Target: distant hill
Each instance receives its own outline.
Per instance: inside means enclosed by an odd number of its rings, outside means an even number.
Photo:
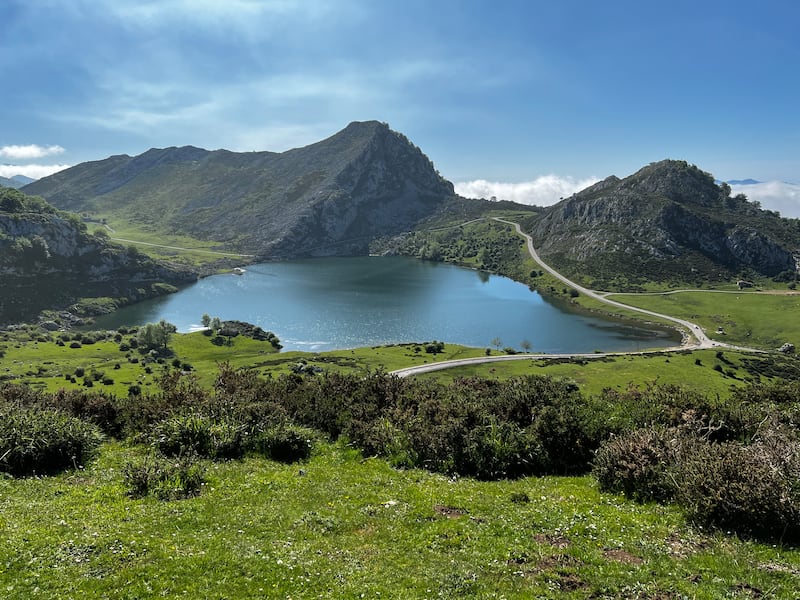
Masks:
[[[760,181],[749,178],[748,179],[738,180],[729,180],[725,183],[732,185],[752,185],[761,183]]]
[[[36,181],[36,179],[22,175],[15,175],[11,177],[11,181],[15,181],[18,185],[22,186],[27,185]]]
[[[731,196],[728,184],[717,185],[712,176],[683,161],[666,160],[649,165],[623,180],[612,176],[544,210],[538,217],[529,219],[527,226],[544,257],[568,272],[584,275],[587,281],[598,288],[629,289],[647,280],[694,282],[758,276],[782,277],[795,274],[800,256],[800,221],[780,218],[777,213],[762,210],[743,195]]]
[[[37,180],[21,175],[16,175],[10,178],[0,177],[0,186],[11,188],[18,189]]]
[[[0,188],[0,323],[32,319],[43,309],[63,309],[80,298],[111,297],[125,302],[161,294],[169,289],[168,284],[178,285],[195,281],[196,274],[156,262],[136,250],[111,243],[106,236],[90,234],[78,216],[59,211],[40,198],[29,196],[11,188]]]
[[[236,153],[224,150],[210,151],[190,146],[150,150],[136,157],[121,155],[94,162],[83,163],[39,180],[25,188],[26,192],[43,196],[60,209],[105,216],[116,215],[153,229],[221,242],[228,249],[265,258],[358,254],[365,253],[371,240],[409,230],[455,197],[452,184],[440,176],[429,159],[403,135],[391,130],[386,124],[374,121],[352,123],[334,136],[312,145],[280,153],[264,152]]]

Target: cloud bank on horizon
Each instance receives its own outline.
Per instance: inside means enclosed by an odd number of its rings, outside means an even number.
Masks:
[[[732,194],[744,194],[751,200],[757,200],[764,209],[778,211],[783,217],[800,218],[800,184],[775,181],[769,182],[759,182],[754,184],[738,185],[731,185]]]
[[[25,160],[42,158],[51,155],[64,153],[65,149],[59,145],[41,146],[34,144],[29,145],[12,145],[0,147],[0,157],[8,158],[14,160]]]
[[[508,200],[523,204],[539,206],[549,206],[601,180],[595,177],[578,180],[572,177],[562,177],[551,174],[538,177],[534,180],[517,183],[510,183],[491,181],[481,179],[454,184],[456,193],[467,198],[476,198],[504,200]]]
[[[17,164],[0,164],[0,176],[9,178],[17,175],[21,175],[35,179],[47,176],[71,166],[64,164],[46,164],[30,163],[24,164],[24,161],[34,160],[64,153],[65,149],[59,145],[42,146],[34,144],[26,145],[10,145],[0,146],[0,158],[16,161]]]

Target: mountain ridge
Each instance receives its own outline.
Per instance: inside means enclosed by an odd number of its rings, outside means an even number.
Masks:
[[[664,160],[646,166],[626,178],[611,176],[542,211],[540,216],[526,223],[543,256],[573,273],[581,271],[600,288],[626,287],[633,281],[640,283],[646,279],[659,280],[659,276],[684,281],[703,281],[735,278],[741,276],[763,276],[774,277],[786,272],[796,273],[800,254],[800,222],[781,218],[774,212],[761,210],[757,203],[750,203],[744,195],[731,196],[727,184],[717,185],[711,175],[684,161]]]
[[[11,188],[18,189],[36,181],[35,179],[27,177],[23,175],[15,175],[11,177],[6,177],[0,176],[0,186]]]
[[[400,233],[434,213],[441,203],[455,196],[452,184],[443,179],[420,149],[383,122],[353,122],[339,132],[314,144],[281,152],[256,152],[238,153],[225,150],[211,151],[190,146],[149,150],[135,157],[119,155],[70,168],[26,186],[25,191],[43,196],[60,209],[94,213],[119,211],[131,220],[147,226],[167,226],[174,231],[220,242],[228,249],[269,258],[286,258],[290,256],[365,253],[372,238]]]

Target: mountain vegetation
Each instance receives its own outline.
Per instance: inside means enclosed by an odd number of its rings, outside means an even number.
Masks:
[[[108,298],[111,306],[148,297],[175,290],[175,286],[195,281],[196,274],[154,261],[133,247],[125,247],[112,243],[104,231],[89,233],[86,226],[77,215],[60,211],[42,199],[8,188],[0,188],[0,275],[2,279],[0,290],[0,323],[34,318],[41,310],[63,308],[83,298]]]
[[[708,350],[570,361],[562,358],[464,367],[456,374],[399,379],[384,369],[485,352],[436,342],[322,353],[279,353],[281,343],[270,331],[205,314],[203,331],[179,335],[167,321],[106,332],[56,331],[63,323],[19,326],[0,331],[0,495],[7,500],[1,520],[0,585],[9,597],[130,594],[215,596],[370,596],[513,597],[795,597],[800,523],[797,360],[793,355]],[[523,223],[548,261],[595,288],[627,290],[689,282],[699,285],[770,278],[794,285],[800,254],[800,223],[765,210],[682,160],[657,162],[622,180],[613,176],[549,208],[538,208],[458,198],[418,148],[380,122],[354,123],[326,141],[283,153],[246,153],[171,147],[79,165],[26,187],[54,202],[0,187],[0,317],[17,319],[79,300],[110,308],[193,281],[194,273],[151,260],[138,250],[113,244],[104,226],[89,234],[86,223],[111,218],[154,235],[169,232],[265,259],[373,252],[399,253],[499,272],[558,295],[552,279],[540,270],[509,226],[486,217],[504,216]],[[707,322],[727,331],[731,341],[774,347],[794,326],[759,317],[761,297],[709,299],[708,295],[640,299],[682,311],[720,313]],[[792,307],[789,296],[771,299],[775,306]]]
[[[224,150],[210,151],[193,147],[152,149],[136,157],[122,155],[78,165],[31,184],[25,190],[45,197],[58,208],[95,216],[113,216],[144,229],[167,231],[219,242],[220,248],[251,254],[267,259],[306,256],[365,254],[372,239],[408,231],[456,198],[451,183],[441,177],[427,157],[403,135],[391,130],[386,124],[373,121],[352,123],[336,135],[314,144],[280,153],[266,152],[235,153]]]
[[[257,597],[370,595],[427,597],[433,588],[443,597],[762,597],[790,598],[796,596],[800,455],[794,421],[800,401],[796,384],[743,385],[723,399],[666,384],[584,394],[572,381],[531,374],[506,380],[466,378],[446,383],[398,378],[379,372],[261,377],[252,369],[235,369],[223,362],[210,386],[202,386],[181,367],[165,368],[156,386],[137,394],[117,396],[92,388],[43,393],[25,386],[0,384],[0,490],[4,499],[0,581],[8,598],[69,595],[114,596],[121,588],[130,596],[172,595],[179,589],[196,596]]]
[[[495,235],[476,235],[474,230],[448,228],[501,210],[518,214],[545,259],[590,287],[620,291],[641,291],[651,282],[699,285],[767,277],[794,282],[800,253],[800,220],[781,218],[777,212],[767,211],[686,161],[666,160],[649,165],[623,179],[612,176],[550,207],[538,209],[507,202],[461,199],[454,194],[452,184],[441,177],[427,157],[403,135],[376,121],[353,123],[324,141],[281,153],[212,151],[191,147],[152,149],[136,157],[121,155],[79,165],[34,182],[24,189],[42,195],[59,208],[75,211],[95,220],[108,218],[142,231],[182,236],[215,243],[217,249],[251,254],[257,259],[395,252],[435,260],[445,260],[507,274],[531,284],[524,267],[503,265]]]
[[[731,196],[730,187],[724,183],[717,185],[711,175],[684,161],[665,160],[647,166],[623,180],[612,176],[527,219],[525,228],[532,236],[542,257],[567,273],[598,289],[635,291],[648,281],[704,283],[763,277],[794,281],[800,257],[800,220],[781,218],[778,213],[761,209],[759,202],[751,202],[743,195]]]

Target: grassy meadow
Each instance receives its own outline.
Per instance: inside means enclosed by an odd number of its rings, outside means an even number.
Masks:
[[[94,461],[57,475],[13,477],[0,472],[0,592],[1,598],[641,598],[796,598],[800,582],[800,550],[777,539],[760,541],[692,523],[676,505],[631,501],[621,495],[602,492],[592,476],[535,476],[487,481],[390,466],[390,461],[359,450],[347,437],[332,441],[320,435],[308,460],[290,464],[255,456],[215,461],[199,459],[208,471],[199,495],[179,500],[132,497],[125,481],[130,463],[152,453],[152,440],[134,437],[122,440],[106,438]],[[201,332],[172,335],[169,355],[149,359],[130,346],[136,332],[127,330],[75,340],[63,334],[23,328],[0,333],[0,382],[25,384],[44,391],[90,389],[126,399],[133,385],[144,395],[159,393],[159,381],[165,373],[189,372],[203,389],[211,389],[223,363],[270,378],[324,371],[358,376],[437,361],[486,355],[486,349],[445,344],[440,353],[427,353],[425,342],[314,353],[276,351],[270,344],[240,335],[219,346]],[[568,360],[548,358],[475,365],[434,372],[419,378],[446,384],[467,376],[499,380],[544,374],[575,385],[585,397],[657,386],[678,386],[722,402],[749,384],[800,380],[800,362],[793,356],[725,350],[700,350]],[[800,339],[796,318],[800,297],[774,294],[693,292],[667,295],[612,295],[616,300],[696,321],[719,341],[767,349]],[[521,246],[507,240],[508,226],[483,221],[464,227],[460,234],[448,229],[408,240],[411,254],[437,253],[444,260],[497,270],[557,296],[568,296],[561,283],[538,272]],[[212,251],[215,245],[155,235],[114,222],[111,236]],[[141,250],[206,266],[219,256],[142,246]],[[586,308],[614,313],[598,302]]]
[[[800,344],[800,322],[795,316],[800,313],[800,294],[791,292],[780,293],[691,291],[652,295],[622,294],[612,294],[611,298],[627,304],[691,320],[699,324],[712,339],[731,344],[775,351],[785,342]]]
[[[607,388],[624,390],[630,387],[645,387],[652,384],[682,386],[702,394],[725,398],[735,389],[752,383],[800,378],[800,365],[796,359],[731,351],[699,350],[676,352],[579,359],[563,359],[551,358],[479,364],[457,367],[420,376],[434,378],[441,381],[450,381],[456,378],[475,376],[490,379],[506,379],[510,377],[539,374],[570,380],[586,395],[595,395]]]
[[[229,345],[216,346],[201,332],[172,335],[171,355],[150,363],[134,349],[119,350],[134,334],[123,335],[120,342],[109,339],[71,349],[69,342],[59,346],[57,335],[30,339],[22,334],[0,342],[0,381],[23,383],[48,392],[86,388],[85,377],[93,380],[92,388],[112,394],[126,396],[131,385],[138,385],[143,392],[154,391],[162,374],[179,366],[193,374],[203,387],[213,385],[220,363],[228,363],[235,368],[251,368],[261,376],[278,377],[297,371],[298,366],[310,370],[357,374],[379,371],[391,371],[407,367],[455,359],[485,356],[487,350],[446,343],[439,354],[426,353],[425,343],[402,344],[313,353],[296,351],[278,352],[270,344],[241,335],[230,339]],[[684,386],[701,393],[725,397],[734,389],[755,381],[765,382],[800,377],[800,366],[794,357],[713,350],[686,351],[677,353],[636,354],[570,360],[557,358],[528,359],[463,366],[433,372],[419,377],[443,381],[474,376],[496,379],[535,374],[567,379],[577,384],[585,395],[599,394],[605,388],[625,389],[632,385],[642,387],[653,384],[671,384]],[[489,354],[496,356],[506,353],[492,349]]]
[[[493,482],[458,480],[417,470],[398,471],[341,444],[323,444],[306,463],[289,465],[253,458],[213,464],[201,496],[184,500],[131,499],[124,491],[121,474],[126,460],[139,450],[117,442],[105,444],[97,460],[82,470],[46,478],[0,479],[0,589],[4,598],[375,598],[794,598],[800,573],[800,553],[790,548],[751,542],[725,534],[690,527],[675,508],[630,502],[618,496],[600,493],[589,477],[545,477]]]

